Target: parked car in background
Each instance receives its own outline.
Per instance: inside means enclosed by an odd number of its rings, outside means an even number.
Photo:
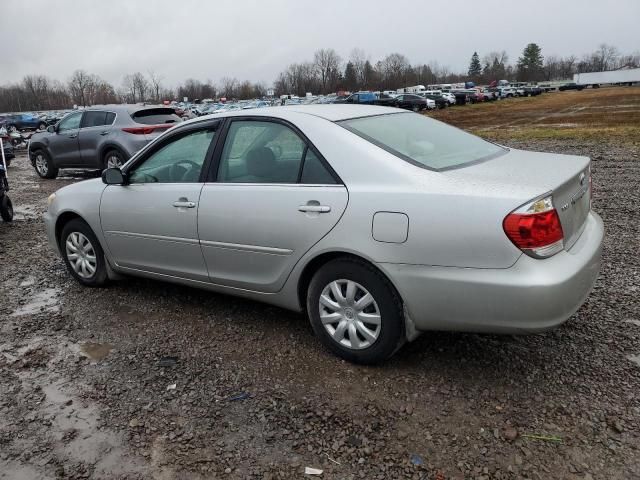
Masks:
[[[517,94],[516,89],[512,87],[504,86],[502,86],[497,88],[498,93],[500,98],[511,98],[516,96]]]
[[[560,86],[558,89],[561,91],[573,90],[577,90],[580,91],[584,89],[584,85],[579,85],[575,83],[571,82]]]
[[[449,101],[446,99],[441,95],[428,94],[424,92],[421,93],[417,95],[419,95],[426,99],[431,100],[435,103],[435,108],[439,108],[440,109],[445,108],[449,105]]]
[[[68,115],[55,125],[48,127],[46,131],[35,133],[31,138],[29,150],[31,162],[37,174],[43,178],[55,178],[58,174],[59,169],[69,168],[80,169],[101,169],[123,165],[132,155],[169,128],[182,121],[173,108],[167,107],[128,105],[111,105],[102,107],[92,107]]]
[[[449,105],[455,105],[456,103],[456,99],[455,95],[450,92],[445,92],[444,90],[441,94],[443,98],[445,98],[449,103]]]
[[[369,92],[358,92],[350,95],[346,97],[338,98],[333,103],[340,104],[364,104],[373,105],[378,98],[375,93]]]
[[[233,112],[220,117],[204,117],[180,124],[133,157],[124,167],[104,170],[103,177],[68,185],[50,196],[44,219],[50,246],[60,254],[70,274],[83,286],[100,287],[120,273],[174,282],[266,302],[307,314],[318,339],[331,351],[350,362],[381,363],[422,331],[441,330],[523,334],[557,327],[583,304],[598,275],[604,230],[600,217],[591,211],[590,161],[587,157],[533,152],[505,148],[424,116],[385,107],[353,105],[312,105]],[[94,294],[87,290],[85,302]]]
[[[524,96],[535,96],[539,95],[543,93],[543,89],[537,86],[525,86],[524,89]]]
[[[11,162],[15,157],[13,146],[3,138],[3,143],[4,157],[7,167],[11,164]],[[2,157],[0,157],[0,164],[2,164]]]
[[[46,122],[35,115],[26,113],[22,114],[6,115],[4,121],[6,127],[9,132],[27,130],[39,129],[41,130],[46,128],[47,126]]]
[[[405,109],[411,110],[415,112],[421,111],[429,108],[429,101],[435,109],[435,102],[432,100],[428,100],[416,94],[401,94],[395,98],[395,106]]]

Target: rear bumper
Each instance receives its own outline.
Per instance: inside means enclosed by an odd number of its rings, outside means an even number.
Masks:
[[[417,330],[441,330],[498,333],[526,333],[542,331],[562,324],[582,305],[592,288],[599,272],[604,229],[602,219],[592,211],[587,218],[584,231],[575,244],[567,251],[563,251],[548,259],[540,260],[522,255],[512,267],[505,269],[475,269],[389,264],[379,264],[380,268],[392,279],[404,301],[409,316]]]

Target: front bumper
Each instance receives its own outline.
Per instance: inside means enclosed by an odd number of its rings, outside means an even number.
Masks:
[[[391,264],[379,264],[395,285],[403,299],[409,317],[418,331],[433,330],[462,331],[496,333],[529,333],[547,330],[563,323],[581,306],[590,292],[599,273],[604,229],[602,219],[592,211],[587,218],[584,231],[576,243],[567,251],[563,251],[548,259],[541,260],[522,255],[514,265],[506,269],[480,269]]]
[[[59,247],[57,241],[55,233],[55,221],[52,215],[47,211],[43,217],[44,223],[49,245],[52,250],[59,255],[60,255]]]

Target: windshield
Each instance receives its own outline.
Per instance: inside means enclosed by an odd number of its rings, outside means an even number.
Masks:
[[[505,153],[506,149],[443,123],[415,113],[397,113],[351,119],[337,122],[342,126],[363,138],[395,155],[420,167],[435,170],[448,169],[494,157]]]

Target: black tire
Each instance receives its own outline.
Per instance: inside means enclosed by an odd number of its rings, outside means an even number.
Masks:
[[[14,125],[10,125],[7,127],[7,131],[10,133],[17,131],[17,127]]]
[[[106,262],[104,256],[104,252],[97,238],[87,223],[79,218],[71,220],[64,225],[58,242],[60,247],[60,251],[68,270],[75,279],[84,286],[93,287],[100,287],[105,285],[108,281]],[[67,241],[70,240],[70,235],[78,233],[85,237],[91,245],[93,250],[96,262],[95,270],[91,276],[84,277],[77,273],[71,264],[67,251]]]
[[[121,152],[115,149],[111,149],[106,152],[103,157],[103,168],[105,169],[109,168],[110,161],[112,162],[119,163],[119,168],[127,161]],[[110,166],[116,166],[115,164]]]
[[[5,158],[5,162],[7,169],[11,164],[12,159],[8,158]],[[0,159],[1,161],[1,156]]]
[[[37,150],[33,152],[34,164],[34,168],[37,174],[42,178],[48,179],[52,179],[56,178],[59,172],[59,168],[55,167],[50,157],[46,151],[42,150]],[[43,163],[39,163],[42,161]]]
[[[42,130],[46,129],[46,124],[44,122],[40,122],[38,125],[38,130]]]
[[[419,112],[420,108],[418,105],[413,105],[411,108],[413,112]]]
[[[8,195],[4,194],[0,201],[0,216],[4,222],[12,222],[14,214],[12,203]]]
[[[395,351],[403,344],[405,339],[403,307],[399,296],[395,289],[385,277],[375,268],[363,261],[357,259],[345,257],[332,260],[320,268],[313,277],[307,291],[307,311],[313,330],[325,347],[336,355],[350,362],[361,364],[374,364],[382,362],[392,356]],[[368,347],[361,349],[352,349],[337,342],[329,333],[320,319],[320,297],[324,289],[334,280],[350,280],[364,287],[374,298],[380,314],[380,330],[376,340]]]

